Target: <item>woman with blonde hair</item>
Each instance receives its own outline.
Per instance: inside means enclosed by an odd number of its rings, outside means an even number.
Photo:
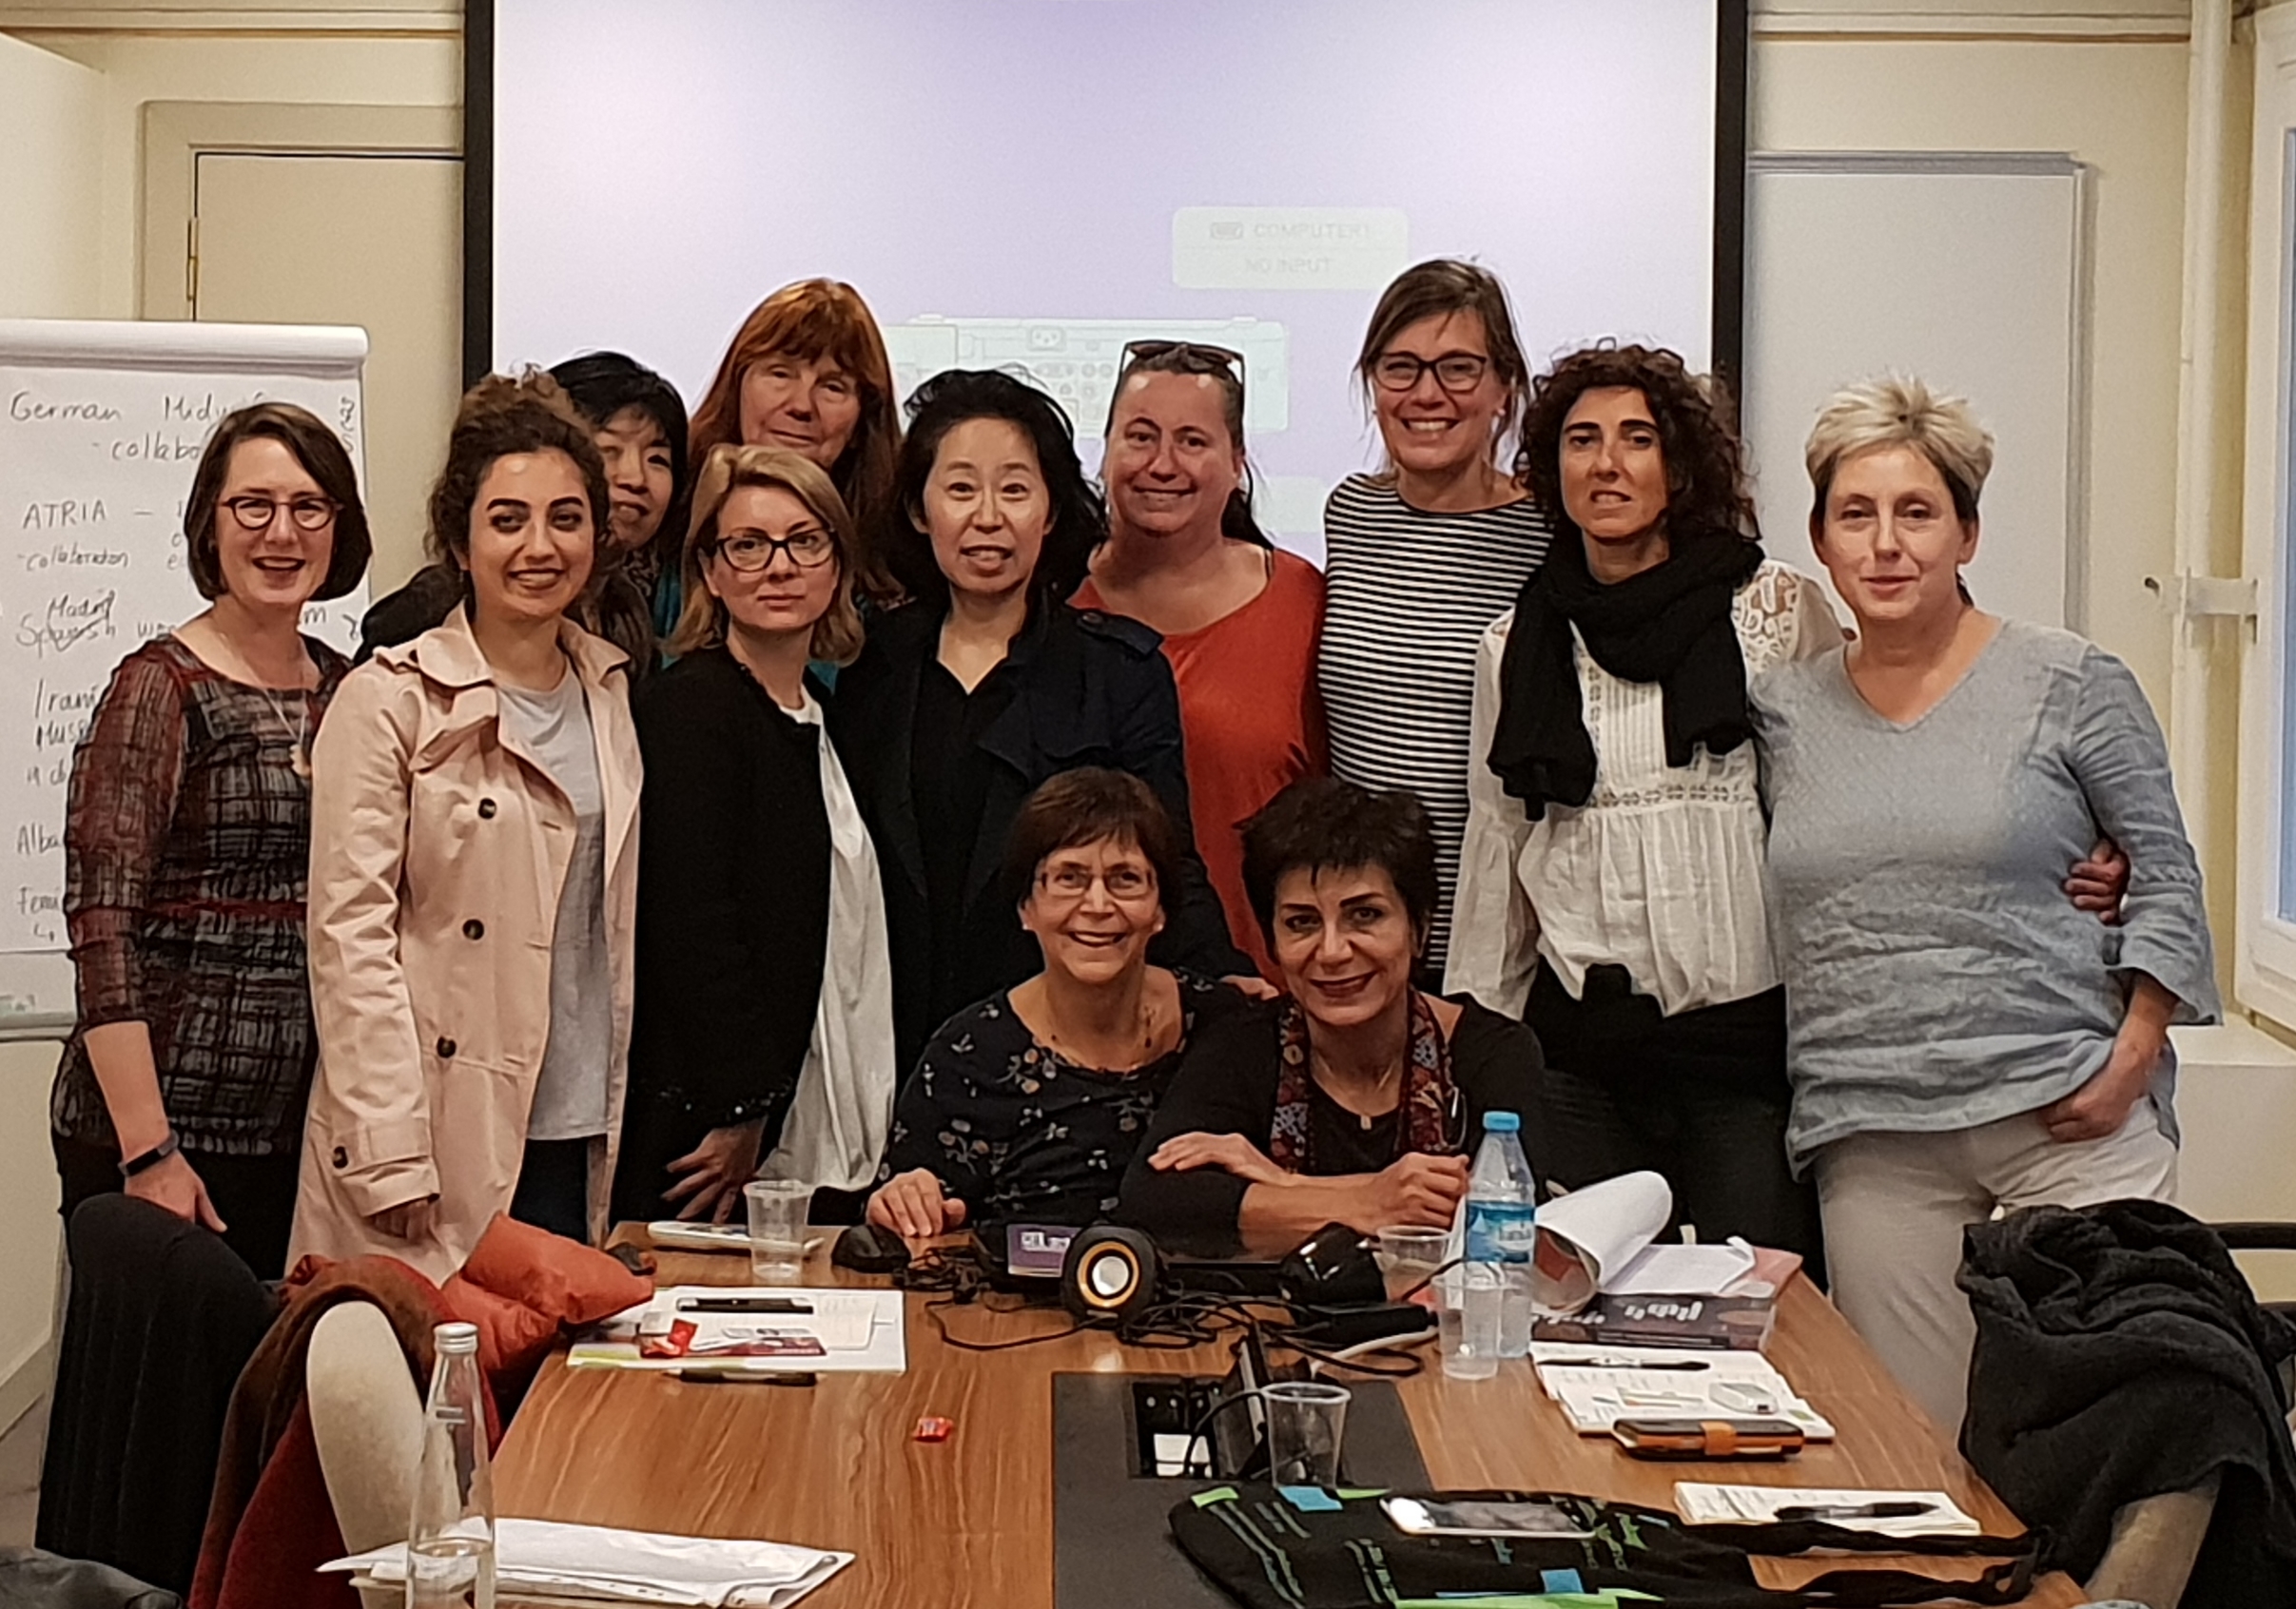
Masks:
[[[1786,1137],[1797,1170],[1815,1173],[1838,1303],[1912,1394],[1950,1429],[1961,1417],[1975,1323],[1955,1282],[1964,1228],[2003,1209],[2170,1195],[2177,1164],[2170,1024],[2208,1020],[2220,1012],[2199,870],[2182,825],[2161,732],[2140,688],[2123,662],[2071,632],[1994,616],[1978,608],[1960,580],[1979,540],[1978,502],[1994,447],[1966,403],[1896,378],[1845,389],[1822,408],[1807,447],[1813,545],[1858,625],[1848,645],[1770,669],[1751,689],[1771,824],[1767,862],[1772,921],[1786,1002],[1794,1101]],[[2127,850],[2130,876],[2117,927],[2101,924],[2067,900],[2060,881],[2102,833]]]
[[[822,277],[787,284],[768,297],[743,320],[691,417],[689,451],[696,475],[715,448],[725,445],[775,447],[797,453],[827,472],[850,515],[854,536],[851,583],[865,599],[890,602],[900,590],[867,546],[892,510],[895,464],[902,435],[891,368],[876,320],[853,286]]]
[[[649,787],[640,853],[636,1015],[617,1215],[727,1220],[739,1210],[741,1184],[761,1173],[833,1192],[856,1192],[872,1181],[890,1123],[895,1069],[885,902],[875,851],[823,718],[824,689],[807,675],[808,661],[845,665],[860,650],[863,630],[853,599],[854,526],[828,475],[807,456],[779,448],[718,444],[703,462],[683,558],[684,610],[669,646],[675,662],[640,693],[635,717]]]
[[[314,751],[308,951],[321,1056],[307,1112],[291,1255],[394,1255],[435,1280],[456,1271],[498,1212],[576,1239],[603,1233],[629,1041],[640,761],[629,712],[628,656],[572,619],[609,531],[612,494],[593,427],[546,374],[488,377],[464,397],[430,504],[430,549],[466,573],[469,601],[412,642],[385,649],[344,679]]]

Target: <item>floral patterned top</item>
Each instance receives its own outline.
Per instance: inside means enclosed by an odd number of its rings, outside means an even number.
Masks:
[[[1011,1006],[1009,992],[998,994],[952,1017],[931,1039],[898,1101],[880,1181],[921,1167],[935,1173],[947,1195],[965,1201],[970,1224],[1021,1221],[1083,1225],[1104,1217],[1116,1208],[1119,1187],[1157,1108],[1204,1025],[1248,1004],[1232,986],[1180,972],[1182,1035],[1175,1050],[1140,1068],[1118,1074],[1083,1067],[1039,1041]]]

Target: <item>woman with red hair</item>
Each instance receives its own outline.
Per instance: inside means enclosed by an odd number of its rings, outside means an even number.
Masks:
[[[777,447],[796,452],[827,471],[849,512],[861,540],[854,580],[865,600],[885,603],[900,593],[868,544],[889,507],[901,433],[889,360],[874,317],[856,290],[840,281],[818,278],[794,282],[770,294],[743,320],[691,419],[688,448],[695,475],[715,446],[730,444]],[[673,617],[678,600],[665,600]]]

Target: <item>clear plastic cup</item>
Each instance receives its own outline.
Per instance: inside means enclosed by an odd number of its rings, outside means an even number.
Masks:
[[[744,1186],[752,1281],[759,1284],[792,1284],[800,1279],[806,1253],[807,1220],[813,1190],[808,1184],[784,1180],[752,1180]]]
[[[1444,1295],[1439,1314],[1439,1346],[1446,1376],[1466,1381],[1489,1379],[1497,1374],[1504,1280],[1500,1271],[1489,1264],[1469,1264],[1448,1272],[1439,1283]]]
[[[1346,1387],[1323,1382],[1282,1382],[1266,1386],[1262,1394],[1267,1428],[1272,1484],[1330,1487],[1337,1484],[1345,1417],[1351,1394]]]
[[[1429,1278],[1445,1262],[1450,1237],[1448,1230],[1400,1226],[1379,1230],[1374,1255],[1383,1276],[1388,1300],[1395,1301]],[[1432,1288],[1417,1298],[1432,1307]]]

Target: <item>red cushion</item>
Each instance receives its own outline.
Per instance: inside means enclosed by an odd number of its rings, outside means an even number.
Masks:
[[[560,1333],[555,1320],[519,1302],[485,1289],[457,1273],[440,1289],[441,1302],[457,1320],[471,1323],[478,1328],[481,1369],[491,1378],[530,1369],[546,1356]]]
[[[462,1280],[535,1309],[561,1326],[589,1325],[652,1298],[653,1283],[604,1252],[497,1213],[459,1273]]]

